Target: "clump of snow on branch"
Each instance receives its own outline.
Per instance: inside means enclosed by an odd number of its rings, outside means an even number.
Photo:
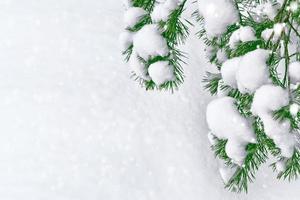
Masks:
[[[238,30],[234,31],[230,38],[229,43],[230,48],[235,48],[238,43],[241,42],[246,42],[251,41],[256,39],[254,29],[252,27],[248,26],[242,26],[244,27],[240,27]]]
[[[154,8],[153,12],[151,13],[151,17],[153,21],[154,22],[167,21],[168,18],[172,11],[177,8],[177,6],[183,1],[181,0],[163,0],[159,2],[158,2]]]
[[[236,57],[225,61],[222,66],[221,69],[222,78],[225,85],[227,85],[233,88],[237,88],[237,85],[236,74],[240,66],[240,63],[241,57]]]
[[[269,56],[270,55],[268,50],[258,49],[248,53],[241,58],[240,66],[237,72],[236,76],[238,87],[239,90],[243,93],[252,93],[258,88],[262,85],[269,82],[269,73],[268,68],[266,62]]]
[[[171,49],[175,48],[170,44],[169,37],[165,35],[166,31],[165,27],[167,27],[169,22],[170,16],[178,7],[183,8],[185,1],[183,0],[160,0],[147,2],[148,7],[143,8],[139,7],[135,7],[142,2],[139,2],[135,5],[133,1],[129,0],[123,0],[123,4],[126,10],[124,17],[125,32],[121,33],[119,39],[125,56],[131,67],[134,77],[148,89],[158,88],[162,89],[167,87],[162,86],[165,82],[172,81],[177,82],[175,71],[179,65],[180,59],[176,60],[174,65],[170,60],[175,60]],[[181,16],[175,16],[175,18],[179,18]],[[165,22],[165,26],[161,25]],[[176,67],[175,64],[179,64]],[[173,86],[171,83],[171,89]]]
[[[234,99],[230,97],[222,97],[217,99],[210,102],[207,108],[206,116],[208,125],[213,134],[220,139],[227,139],[226,150],[227,155],[233,160],[233,162],[241,166],[246,156],[246,145],[249,143],[255,143],[256,139],[255,135],[249,122],[246,118],[242,117],[236,108]]]
[[[134,47],[138,55],[144,59],[147,60],[152,56],[166,56],[169,52],[169,50],[165,38],[161,35],[162,33],[157,24],[151,24],[150,25],[146,25],[134,35],[133,42]]]
[[[263,2],[255,7],[252,11],[254,11],[257,15],[261,17],[261,18],[258,19],[265,18],[267,18],[271,20],[274,20],[275,16],[276,16],[278,11],[280,7],[278,4],[274,4],[274,3],[270,1],[265,1],[267,2]]]
[[[288,91],[278,86],[270,85],[264,85],[256,91],[253,101],[252,105],[251,110],[253,114],[258,116],[262,119],[264,126],[265,133],[275,142],[276,146],[280,148],[282,156],[290,158],[293,154],[296,141],[293,135],[289,132],[291,124],[287,121],[280,122],[280,121],[274,119],[273,112],[289,104],[289,96]]]
[[[256,89],[265,84],[269,82],[269,75],[268,68],[266,62],[269,56],[269,50],[258,49],[250,52],[243,56],[230,59],[224,62],[221,68],[221,72],[224,83],[234,88],[238,88],[242,93],[253,93]]]
[[[284,89],[278,86],[271,85],[269,84],[270,85],[265,85],[259,88],[256,92],[254,96],[254,97],[251,110],[253,114],[260,116],[266,115],[267,114],[271,114],[272,111],[275,111],[289,104],[289,96],[287,90]]]
[[[232,0],[198,0],[199,13],[204,17],[204,23],[205,29],[208,35],[208,36],[213,37],[218,36],[224,32],[226,31],[228,25],[236,23],[240,20],[239,19],[238,13],[234,5]]]
[[[160,86],[162,84],[168,81],[171,81],[175,79],[173,66],[169,65],[169,62],[167,61],[159,61],[154,63],[149,66],[149,74],[152,79],[156,85]]]
[[[119,41],[122,49],[124,50],[128,48],[133,42],[133,33],[132,33],[129,31],[126,30],[122,32],[119,37]]]
[[[291,114],[291,115],[295,117],[296,115],[297,117],[297,115],[300,110],[300,106],[298,104],[294,103],[290,105],[289,111]]]
[[[144,16],[148,13],[143,9],[138,7],[132,7],[130,8],[125,12],[124,17],[124,23],[127,28],[131,28],[139,22],[139,20],[141,20],[143,16]]]

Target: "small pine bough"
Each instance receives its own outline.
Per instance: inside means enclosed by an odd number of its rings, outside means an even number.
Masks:
[[[125,30],[120,36],[120,40],[123,50],[124,48],[123,55],[125,55],[125,59],[129,64],[132,69],[132,77],[136,80],[144,87],[148,90],[159,89],[172,90],[177,89],[180,84],[183,83],[184,76],[183,74],[182,63],[184,63],[185,53],[179,50],[179,46],[183,44],[189,33],[188,30],[188,25],[192,25],[189,21],[181,18],[187,0],[126,0],[124,4],[126,9],[124,17]]]
[[[207,73],[203,80],[206,89],[217,98],[209,103],[207,109],[207,121],[210,131],[208,137],[220,165],[220,173],[226,188],[232,191],[241,192],[248,190],[248,184],[254,180],[256,171],[270,158],[274,161],[270,166],[278,174],[277,178],[291,180],[296,179],[300,174],[300,151],[299,147],[300,137],[300,0],[199,0],[188,5],[198,7],[193,14],[196,24],[200,24],[200,29],[196,34],[205,42],[207,57],[214,69]],[[193,24],[181,17],[187,5],[187,1],[175,0],[133,0],[126,2],[125,24],[126,30],[121,36],[125,56],[133,71],[133,76],[147,89],[176,89],[183,81],[183,71],[181,65],[186,55],[178,49],[183,44],[189,33],[188,26]]]

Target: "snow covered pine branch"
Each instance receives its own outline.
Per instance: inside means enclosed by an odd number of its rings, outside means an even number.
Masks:
[[[198,0],[197,4],[188,4],[198,8],[192,15],[201,27],[197,34],[204,41],[208,60],[212,63],[212,69],[207,74],[203,81],[207,90],[218,97],[209,103],[207,110],[207,122],[211,131],[208,136],[220,165],[220,173],[225,183],[225,187],[232,191],[243,192],[248,190],[248,183],[253,181],[258,168],[270,158],[275,161],[270,165],[280,178],[291,180],[297,178],[300,173],[300,152],[299,148],[300,120],[300,6],[299,0]],[[183,82],[183,72],[181,66],[184,55],[178,48],[184,41],[188,35],[188,21],[180,19],[186,5],[186,1],[174,0],[134,0],[127,2],[125,17],[126,31],[122,34],[121,39],[124,49],[124,54],[132,69],[135,79],[148,89],[173,89]]]
[[[124,50],[123,52],[132,70],[134,79],[147,89],[159,89],[172,90],[177,89],[179,85],[183,82],[184,77],[183,72],[182,65],[185,54],[178,49],[178,46],[183,43],[189,34],[187,24],[191,24],[186,20],[182,20],[181,15],[184,10],[186,0],[162,0],[158,1],[152,0],[129,0],[124,3],[126,8],[124,20],[126,30],[121,34],[120,39]]]

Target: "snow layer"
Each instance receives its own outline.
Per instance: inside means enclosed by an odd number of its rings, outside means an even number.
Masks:
[[[169,50],[167,46],[166,40],[162,37],[161,32],[158,27],[158,25],[152,24],[150,25],[146,25],[134,35],[133,43],[135,50],[139,56],[145,59],[145,60],[149,59],[149,57],[154,56],[161,55],[159,56],[164,56],[168,54]]]
[[[265,29],[261,34],[261,37],[266,41],[270,40],[274,42],[278,40],[280,35],[274,35],[274,31],[273,28],[269,28]]]
[[[255,34],[255,32],[253,28],[249,26],[244,26],[242,27],[241,27],[232,33],[232,34],[229,41],[229,45],[232,49],[236,47],[236,45],[240,42],[246,42],[251,41],[256,39]]]
[[[293,134],[289,132],[289,131],[291,127],[289,122],[287,121],[282,122],[276,121],[272,115],[264,115],[260,116],[263,122],[264,126],[265,133],[272,139],[276,145],[281,151],[281,155],[288,158],[292,157],[296,143],[296,139]]]
[[[263,2],[259,5],[256,7],[255,11],[258,15],[263,16],[265,16],[272,20],[274,20],[275,16],[276,16],[279,9],[279,6],[275,4],[269,0],[270,1]]]
[[[162,84],[168,82],[166,81],[170,81],[174,80],[175,76],[174,75],[174,71],[173,66],[169,65],[169,62],[167,61],[159,61],[150,65],[148,71],[150,76],[156,85],[160,86]]]
[[[245,146],[250,142],[255,143],[256,139],[255,135],[250,124],[247,119],[243,118],[237,110],[235,104],[235,100],[230,97],[221,97],[210,102],[207,107],[207,112],[206,114],[208,125],[213,134],[220,139],[228,139],[226,146],[226,152],[229,157],[233,159],[233,162],[238,163],[236,164],[242,165],[246,154]]]
[[[254,96],[254,97],[252,105],[251,110],[254,115],[262,116],[264,115],[271,114],[272,111],[275,111],[289,104],[289,96],[287,91],[278,86],[270,85],[264,85],[257,90]]]
[[[296,141],[294,136],[290,132],[290,125],[288,121],[279,122],[279,121],[274,119],[272,112],[277,110],[289,104],[289,95],[287,91],[278,86],[268,85],[264,85],[256,91],[253,101],[252,105],[251,110],[253,114],[258,116],[262,119],[264,126],[265,133],[275,142],[276,146],[280,148],[281,154],[285,157],[291,157],[293,154]]]
[[[0,117],[1,121],[0,132],[0,200],[188,200],[263,200],[298,200],[300,195],[300,181],[289,182],[278,181],[271,170],[265,166],[258,173],[255,182],[251,184],[247,195],[230,193],[223,186],[215,158],[211,151],[207,138],[208,129],[205,120],[206,105],[210,98],[203,88],[201,81],[205,71],[205,62],[203,50],[200,40],[192,33],[184,50],[189,54],[188,65],[185,69],[186,79],[180,90],[173,94],[162,92],[147,92],[140,88],[138,84],[130,78],[130,71],[124,62],[117,44],[117,39],[122,29],[123,5],[115,1],[99,0],[1,0],[1,4],[0,77]]]
[[[269,74],[268,69],[266,63],[267,59],[269,56],[269,51],[261,49],[258,49],[250,52],[243,56],[230,59],[224,62],[221,68],[221,72],[224,83],[234,88],[238,88],[242,93],[253,93],[256,89],[265,84],[269,82]]]
[[[161,2],[155,5],[155,6],[152,13],[151,12],[151,17],[153,21],[153,22],[166,21],[171,13],[178,5],[181,1],[182,0],[165,0]]]
[[[271,41],[276,42],[281,36],[282,32],[286,30],[286,25],[283,23],[278,23],[276,24],[275,24],[273,28],[268,28],[266,29],[262,32],[261,37],[266,41],[270,40],[271,38]]]
[[[198,0],[198,7],[200,14],[204,17],[205,29],[210,37],[218,36],[224,32],[225,32],[227,26],[235,23],[239,21],[239,19],[237,11],[233,4],[232,0]]]
[[[255,92],[255,90],[264,84],[268,83],[269,81],[269,73],[268,68],[266,64],[266,62],[269,56],[269,50],[258,49],[251,52],[250,52],[243,56],[240,62],[240,66],[237,72],[236,77],[238,88],[242,93],[251,93]]]
[[[298,104],[294,103],[290,105],[290,109],[289,110],[292,116],[295,116],[293,117],[297,116],[297,115],[300,110],[300,106]]]
[[[241,57],[236,57],[231,59],[230,59],[224,62],[221,68],[222,79],[224,83],[225,84],[232,87],[233,88],[237,88],[236,74],[240,66]]]
[[[138,7],[131,7],[125,12],[124,17],[124,22],[125,26],[131,28],[139,22],[143,16],[144,16],[148,13],[143,9]]]

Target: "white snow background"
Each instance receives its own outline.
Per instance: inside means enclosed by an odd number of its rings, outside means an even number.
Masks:
[[[186,81],[179,91],[172,94],[165,92],[146,92],[130,79],[129,67],[123,61],[118,44],[118,37],[123,27],[122,23],[123,9],[120,1],[114,0],[0,0],[0,183],[0,200],[238,200],[273,200],[282,199],[295,200],[300,198],[300,182],[287,183],[282,181],[278,182],[270,169],[265,167],[258,172],[255,183],[251,184],[247,195],[231,193],[224,189],[218,170],[217,162],[210,150],[205,119],[205,108],[210,98],[207,92],[203,92],[201,80],[205,70],[205,62],[200,41],[194,37],[189,39],[185,49],[189,54],[188,64],[185,68]]]

